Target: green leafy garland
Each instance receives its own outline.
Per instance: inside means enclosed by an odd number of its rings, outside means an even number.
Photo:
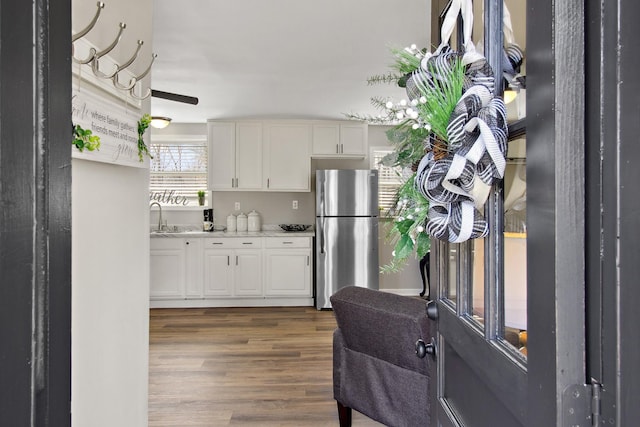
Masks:
[[[389,119],[401,122],[386,133],[388,139],[394,147],[394,151],[383,158],[381,163],[387,166],[395,166],[415,171],[419,162],[429,150],[434,150],[434,139],[440,150],[447,150],[447,127],[452,113],[462,93],[465,76],[465,68],[460,58],[456,58],[447,73],[428,85],[419,85],[421,97],[408,103],[404,101],[395,106],[392,102],[384,103],[385,113],[375,119],[378,123]],[[380,269],[384,272],[397,271],[405,265],[410,255],[415,252],[417,259],[423,258],[430,248],[430,239],[425,230],[428,219],[429,202],[415,186],[415,172],[399,188],[396,194],[396,205],[392,213],[396,218],[388,230],[387,238],[395,243],[392,262]],[[396,59],[393,69],[399,73],[373,77],[368,80],[368,84],[396,82],[400,87],[405,87],[410,74],[420,67],[426,50],[417,50],[414,45],[409,48],[391,50]],[[372,99],[373,106],[382,106],[382,100]]]
[[[81,153],[85,149],[89,151],[99,150],[101,144],[100,137],[96,135],[94,135],[90,129],[84,129],[79,125],[75,125],[73,128],[73,138],[72,143]]]
[[[149,126],[151,122],[151,116],[148,114],[144,114],[138,122],[138,138],[137,142],[138,148],[139,161],[142,162],[145,154],[152,159],[153,157],[150,153],[148,148],[144,141],[143,137],[146,130]]]

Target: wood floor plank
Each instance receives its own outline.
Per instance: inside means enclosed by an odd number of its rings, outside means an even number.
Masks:
[[[244,308],[151,309],[150,315],[149,427],[187,426],[338,426],[337,411],[332,388],[332,335],[336,325],[332,311],[318,311],[311,307],[260,307]],[[365,427],[382,425],[354,411],[353,426]]]

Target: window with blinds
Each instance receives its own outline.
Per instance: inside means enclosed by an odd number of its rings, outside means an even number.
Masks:
[[[393,152],[393,148],[389,147],[371,147],[371,168],[378,170],[379,179],[378,188],[379,207],[381,216],[393,216],[393,209],[396,204],[396,194],[399,187],[408,177],[405,171],[400,167],[391,167],[380,164],[383,157]]]
[[[161,205],[184,206],[198,206],[198,200],[197,191],[207,189],[207,142],[190,143],[150,144],[150,150],[153,157],[150,166],[150,200],[158,201]]]

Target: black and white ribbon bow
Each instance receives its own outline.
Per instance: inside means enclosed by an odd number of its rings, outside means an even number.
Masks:
[[[503,177],[506,164],[507,134],[506,109],[502,98],[493,96],[494,76],[485,59],[480,56],[466,67],[465,91],[453,111],[447,129],[447,154],[437,160],[432,152],[427,153],[418,166],[415,183],[420,192],[430,201],[429,220],[426,227],[428,234],[439,239],[457,243],[473,238],[486,236],[489,227],[478,209],[484,204],[494,179]],[[452,52],[442,52],[443,57],[433,56],[429,58],[431,74],[424,70],[414,73],[407,83],[407,91],[410,97],[416,94],[409,91],[419,91],[421,86],[428,84],[443,74],[443,68],[451,65]]]

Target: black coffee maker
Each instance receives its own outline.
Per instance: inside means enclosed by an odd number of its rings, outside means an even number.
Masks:
[[[203,210],[203,231],[213,231],[214,227],[214,219],[213,210],[212,208],[208,208]]]

